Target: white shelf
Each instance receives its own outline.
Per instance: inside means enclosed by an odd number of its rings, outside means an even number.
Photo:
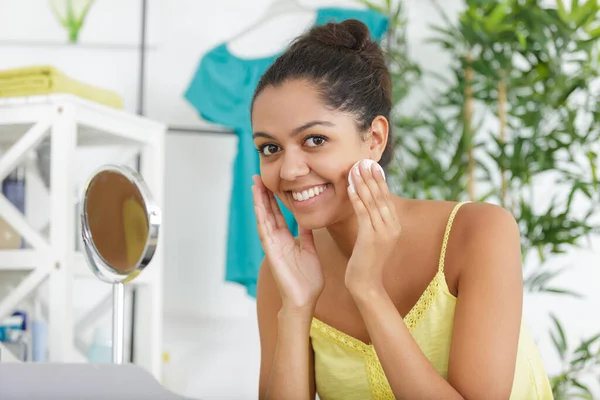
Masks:
[[[5,271],[23,271],[25,272],[34,270],[39,263],[39,260],[46,256],[47,253],[39,250],[31,249],[23,249],[21,250],[0,250],[0,274]],[[87,263],[82,252],[77,251],[73,253],[72,273],[75,278],[89,279],[94,280],[98,279],[93,273]],[[141,274],[131,283],[136,284],[147,284],[149,280],[146,278],[146,274]]]
[[[51,95],[30,96],[7,98],[0,98],[0,144],[12,144],[21,138],[24,133],[28,131],[33,124],[42,120],[53,119],[59,112],[61,104],[70,104],[77,107],[77,146],[113,145],[137,145],[152,142],[157,132],[165,132],[166,128],[164,124],[145,118],[68,94],[55,94]]]
[[[0,274],[17,273],[23,277],[4,298],[0,298],[0,318],[9,314],[26,298],[34,294],[42,283],[47,281],[49,290],[48,313],[48,340],[49,362],[79,362],[75,344],[79,342],[76,332],[81,330],[81,321],[75,323],[73,313],[73,284],[76,279],[97,279],[85,262],[83,254],[75,249],[78,232],[75,226],[76,208],[72,199],[76,189],[75,175],[77,171],[74,154],[79,146],[116,146],[124,149],[124,154],[140,154],[142,175],[159,206],[163,205],[164,148],[166,126],[158,122],[67,94],[0,99],[0,145],[7,148],[0,159],[0,180],[4,179],[46,137],[50,137],[50,230],[48,235],[43,235],[31,226],[24,217],[4,196],[0,194],[0,217],[15,229],[33,248],[13,250],[0,250]],[[146,368],[158,379],[161,375],[162,351],[162,275],[163,263],[162,238],[151,263],[132,283],[139,288],[136,309],[135,363]],[[92,315],[84,316],[85,323],[91,323],[98,313],[92,309]],[[105,163],[115,163],[112,158]]]
[[[71,43],[66,40],[62,41],[23,40],[15,39],[13,40],[0,40],[0,46],[5,47],[21,47],[40,48],[45,50],[49,48],[66,48],[75,50],[79,49],[86,50],[93,50],[110,51],[115,50],[140,52],[141,46],[137,44],[128,44],[92,42],[83,42]],[[157,51],[158,47],[157,45],[145,45],[145,52]]]
[[[41,251],[29,249],[24,249],[22,250],[0,250],[0,270],[19,271],[26,271],[34,269],[43,255]]]

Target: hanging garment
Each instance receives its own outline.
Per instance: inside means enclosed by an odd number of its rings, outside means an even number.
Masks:
[[[251,187],[253,183],[252,176],[259,173],[259,156],[253,143],[250,113],[250,103],[259,79],[280,54],[262,58],[250,59],[242,59],[230,53],[226,44],[220,44],[205,54],[201,60],[187,90],[183,96],[194,107],[202,118],[208,121],[229,127],[235,132],[238,138],[237,153],[233,167],[233,184],[229,206],[228,233],[225,272],[225,281],[238,283],[246,287],[248,294],[255,298],[256,292],[256,283],[260,264],[264,256],[257,230]],[[373,39],[380,40],[387,30],[388,22],[387,17],[373,10],[330,8],[322,8],[317,10],[315,25],[323,25],[329,22],[339,22],[349,19],[358,19],[367,25]],[[297,235],[297,224],[288,209],[279,202],[283,214],[293,235]]]

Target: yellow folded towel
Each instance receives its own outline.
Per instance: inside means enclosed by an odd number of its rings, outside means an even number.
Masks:
[[[12,97],[64,93],[72,94],[86,99],[119,109],[123,109],[123,102],[121,97],[116,93],[89,85],[70,78],[54,67],[50,66],[42,65],[0,71],[0,97]]]

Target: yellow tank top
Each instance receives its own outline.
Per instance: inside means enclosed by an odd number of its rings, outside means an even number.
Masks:
[[[373,346],[365,343],[334,328],[313,317],[310,334],[314,354],[316,390],[321,400],[374,400],[395,399]],[[439,373],[447,380],[448,365],[456,299],[449,291],[444,274],[444,258],[452,223],[458,210],[465,203],[459,203],[454,208],[448,220],[442,245],[437,273],[414,306],[404,318],[407,327],[425,355]],[[542,400],[553,399],[550,383],[535,344],[526,326],[523,322],[521,327],[511,400]]]

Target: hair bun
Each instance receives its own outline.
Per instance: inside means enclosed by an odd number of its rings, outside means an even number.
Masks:
[[[339,23],[328,23],[319,27],[313,28],[310,33],[310,38],[328,46],[342,47],[351,50],[359,52],[364,50],[371,43],[369,29],[365,24],[358,20],[354,19],[349,19]]]

